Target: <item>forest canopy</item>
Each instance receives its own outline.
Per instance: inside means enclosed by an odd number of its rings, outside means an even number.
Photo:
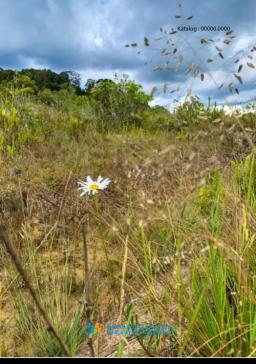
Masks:
[[[37,91],[48,89],[52,91],[58,91],[69,88],[71,86],[75,89],[77,94],[83,94],[83,91],[81,87],[81,80],[80,76],[77,72],[71,71],[66,71],[57,73],[49,69],[22,69],[21,71],[0,69],[0,85],[13,81],[15,77],[20,76],[26,76],[30,78],[30,80],[34,81]]]

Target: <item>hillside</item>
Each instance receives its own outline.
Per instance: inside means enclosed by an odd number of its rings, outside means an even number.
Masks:
[[[7,235],[42,305],[73,356],[91,355],[96,356],[254,356],[256,304],[255,299],[255,225],[255,183],[256,171],[254,151],[256,113],[237,116],[229,116],[214,108],[206,108],[195,100],[184,104],[171,114],[161,107],[151,108],[147,105],[151,98],[139,86],[124,78],[115,83],[104,80],[93,86],[88,95],[78,95],[72,85],[61,90],[33,90],[33,80],[20,75],[1,86],[0,123],[1,166],[0,175],[0,200],[1,220]],[[1,356],[62,356],[63,350],[47,328],[29,292],[27,283],[22,279],[3,243],[0,250],[1,330]],[[156,335],[151,337],[138,335],[109,337],[104,331],[107,325],[147,323],[169,325],[175,328],[174,336]],[[93,196],[80,196],[78,182],[86,180],[87,176],[109,178],[111,182],[108,188]],[[102,324],[103,332],[87,337],[82,329],[90,322]]]

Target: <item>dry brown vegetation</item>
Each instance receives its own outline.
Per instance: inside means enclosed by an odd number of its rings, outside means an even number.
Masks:
[[[132,309],[132,317],[140,323],[150,322],[171,324],[177,328],[179,335],[177,341],[170,343],[167,337],[158,337],[148,342],[144,339],[144,344],[137,338],[112,338],[102,334],[93,338],[94,354],[102,356],[122,354],[135,356],[178,355],[187,331],[189,317],[179,306],[185,297],[179,297],[180,278],[184,287],[188,285],[198,255],[203,259],[208,250],[207,244],[216,239],[216,248],[225,253],[232,262],[234,258],[228,248],[221,249],[229,240],[236,239],[235,220],[241,217],[235,211],[238,202],[232,201],[234,191],[230,190],[230,177],[234,160],[242,159],[246,144],[242,146],[240,132],[227,117],[220,126],[209,123],[202,128],[194,127],[182,127],[169,133],[148,131],[140,129],[116,133],[100,134],[89,125],[79,141],[72,139],[59,144],[57,138],[50,138],[46,143],[23,149],[15,158],[1,157],[1,214],[10,238],[45,308],[71,350],[72,355],[91,355],[90,346],[82,331],[84,308],[83,302],[84,278],[83,244],[82,225],[89,214],[89,231],[87,236],[89,252],[90,290],[92,308],[91,321],[113,324],[119,322],[121,309],[121,322],[127,322],[127,308]],[[2,247],[1,252],[1,354],[9,356],[57,355],[61,353],[54,339],[50,338],[22,280]],[[209,221],[201,210],[204,203],[199,199],[203,196],[206,204],[211,203],[211,196],[206,193],[210,188],[215,171],[221,171],[228,200],[221,225],[223,229],[220,241],[216,237]],[[80,198],[77,189],[77,181],[87,175],[96,176],[100,174],[112,179],[110,190],[102,192],[96,200],[88,197]],[[192,340],[184,352],[187,356],[203,342]],[[127,241],[127,260],[124,273],[122,265]],[[240,135],[240,145],[235,142]]]

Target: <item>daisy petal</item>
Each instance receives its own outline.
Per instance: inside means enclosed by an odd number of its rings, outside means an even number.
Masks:
[[[79,182],[78,181],[78,185],[82,186],[80,187],[84,187],[88,188],[88,183],[86,182],[81,182],[83,181]]]
[[[89,176],[87,176],[87,183],[89,184],[93,184],[94,183],[91,177]]]
[[[103,179],[103,177],[99,176],[97,180],[97,183],[100,184]]]
[[[105,189],[110,183],[111,181],[108,179],[104,179],[106,180],[103,180],[100,184],[101,189]]]

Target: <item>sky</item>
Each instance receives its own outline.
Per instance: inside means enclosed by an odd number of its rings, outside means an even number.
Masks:
[[[80,73],[84,83],[87,79],[114,78],[115,72],[119,75],[126,74],[134,81],[141,84],[146,92],[151,92],[153,87],[157,87],[153,103],[168,107],[191,93],[198,96],[205,103],[209,97],[218,103],[235,104],[252,101],[255,96],[256,70],[247,64],[256,64],[256,51],[250,52],[256,44],[256,0],[183,0],[178,1],[168,0],[0,0],[0,67],[7,69],[38,68],[49,68],[57,72],[72,70]],[[201,26],[222,26],[235,31],[227,36],[224,31],[202,31]],[[199,68],[198,78],[193,77],[192,71],[186,75],[185,71],[192,63]],[[180,25],[198,27],[197,31],[176,30]],[[162,66],[169,60],[164,72],[154,70],[158,65]],[[144,36],[148,38],[150,47],[144,46]],[[138,48],[123,46],[138,42]],[[201,44],[201,39],[212,39],[207,44]],[[163,56],[160,51],[168,47],[167,55]],[[235,36],[229,45],[222,42]],[[220,49],[224,59],[219,56],[215,45]],[[243,84],[235,77],[234,73],[242,77]],[[226,86],[232,83],[232,94]],[[173,30],[178,32],[172,35],[168,34]],[[237,68],[243,64],[240,74]],[[223,89],[217,88],[224,82]],[[239,95],[235,92],[235,88],[239,90]],[[205,75],[201,81],[201,73]],[[165,93],[163,86],[167,84]],[[165,44],[168,36],[169,43]],[[206,61],[212,59],[211,64]]]

